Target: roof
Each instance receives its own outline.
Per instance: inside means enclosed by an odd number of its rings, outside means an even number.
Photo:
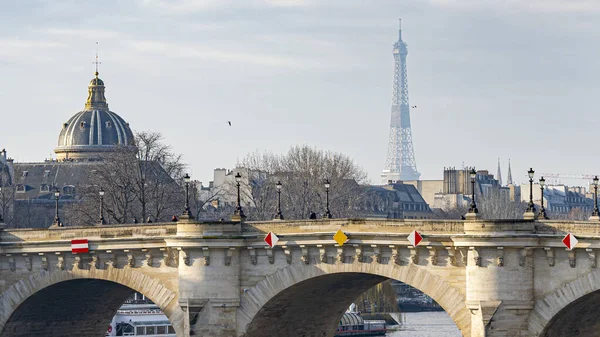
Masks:
[[[365,323],[364,322],[363,318],[359,315],[355,313],[345,313],[342,317],[340,321],[340,325],[343,326],[349,326],[362,325]]]
[[[95,110],[84,110],[77,113],[64,123],[59,135],[58,142],[58,149],[69,147],[92,146],[114,146],[118,145],[125,146],[130,146],[134,144],[134,137],[128,123],[123,120],[120,116],[111,111],[94,109]]]
[[[14,197],[18,200],[30,199],[47,200],[54,199],[52,194],[57,187],[61,193],[61,200],[70,199],[74,199],[77,187],[87,182],[94,166],[99,165],[99,162],[67,162],[50,161],[41,163],[14,163],[14,183],[17,184],[17,192]],[[18,187],[22,185],[22,190]]]

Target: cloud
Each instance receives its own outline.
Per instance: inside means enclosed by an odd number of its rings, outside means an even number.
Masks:
[[[197,12],[207,11],[231,8],[252,7],[306,7],[313,4],[312,0],[139,0],[139,6],[152,10],[174,14],[187,14]]]
[[[38,30],[41,33],[61,37],[82,37],[86,39],[108,39],[120,37],[121,35],[119,32],[106,30],[82,29],[58,28],[46,28]]]
[[[267,54],[248,52],[238,50],[232,51],[222,50],[198,46],[193,44],[182,44],[148,40],[133,40],[128,44],[132,49],[141,52],[160,54],[170,57],[181,58],[199,59],[243,63],[247,63],[266,66],[302,68],[313,67],[318,64],[306,59],[303,59],[292,56],[279,56]]]
[[[20,63],[24,61],[35,62],[47,61],[46,56],[40,51],[46,51],[50,49],[56,49],[64,46],[65,44],[40,40],[18,39],[12,38],[4,39],[0,38],[0,59],[7,60],[16,61]]]
[[[439,6],[448,9],[460,11],[476,11],[490,9],[514,11],[525,11],[537,13],[581,13],[600,12],[600,3],[596,0],[571,0],[567,1],[561,0],[507,0],[503,1],[491,0],[429,0],[429,3],[434,6]]]

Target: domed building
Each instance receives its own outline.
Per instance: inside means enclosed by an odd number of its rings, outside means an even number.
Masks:
[[[63,123],[58,139],[58,145],[54,150],[58,160],[99,160],[108,152],[113,152],[120,148],[128,148],[135,150],[133,134],[128,123],[117,114],[109,110],[105,95],[105,89],[104,82],[98,77],[99,73],[96,71],[95,76],[88,85],[88,95],[85,108],[74,115],[67,122]]]
[[[58,145],[55,149],[56,159],[47,159],[41,162],[16,162],[8,156],[6,150],[0,151],[0,197],[1,204],[0,215],[4,221],[14,227],[48,227],[53,221],[55,210],[55,191],[60,192],[59,203],[62,214],[64,206],[81,202],[81,193],[89,185],[90,175],[108,164],[101,159],[106,159],[117,151],[131,149],[133,154],[136,150],[134,135],[128,123],[116,113],[110,110],[105,95],[105,86],[96,70],[94,78],[89,82],[87,100],[83,109],[64,122],[58,136]],[[156,165],[156,171],[160,171],[160,166]]]

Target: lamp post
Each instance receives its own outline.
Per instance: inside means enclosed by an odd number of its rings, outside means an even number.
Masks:
[[[534,171],[531,167],[530,170],[527,172],[529,177],[530,187],[530,196],[527,210],[525,211],[528,212],[535,213],[535,206],[533,202],[533,193],[532,195],[533,187],[533,183]]]
[[[594,207],[593,211],[592,216],[598,217],[599,216],[599,212],[597,200],[597,193],[599,180],[598,176],[595,176],[593,179],[594,191]]]
[[[543,218],[541,219],[549,219],[545,211],[544,204],[544,192],[545,180],[542,175],[539,181],[540,185],[541,193],[541,204],[540,211],[539,215]]]
[[[324,183],[325,188],[326,192],[326,211],[324,215],[324,218],[328,218],[331,219],[332,217],[332,215],[329,208],[329,193],[330,183],[329,179],[326,179]]]
[[[235,177],[237,188],[237,206],[235,211],[234,214],[235,217],[240,219],[240,220],[246,217],[244,213],[241,205],[240,194],[240,184],[242,176],[239,172],[235,175]]]
[[[476,174],[475,168],[472,168],[470,172],[471,183],[472,187],[472,199],[468,213],[472,213],[477,214],[478,210],[476,206],[475,197],[475,184]]]
[[[104,188],[100,188],[99,194],[100,198],[100,224],[102,224],[102,225],[106,223],[104,218],[103,215],[103,202],[105,191],[102,189]]]
[[[281,192],[282,184],[279,180],[276,184],[277,191],[278,195],[278,200],[277,213],[275,217],[276,220],[283,220],[284,218],[281,211]]]
[[[58,189],[56,189],[54,193],[55,201],[55,215],[53,223],[53,225],[60,227],[64,226],[60,223],[58,203],[60,197],[60,193]]]
[[[189,204],[189,186],[191,179],[191,177],[186,173],[183,177],[185,184],[185,206],[183,214],[182,212],[182,217],[187,218],[192,218],[190,211]]]

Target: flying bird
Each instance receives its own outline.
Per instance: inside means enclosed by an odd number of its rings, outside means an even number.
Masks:
[[[231,126],[231,121],[226,122],[230,125],[228,126]]]
[[[412,108],[417,108],[417,106],[415,105],[413,106],[410,107]]]

